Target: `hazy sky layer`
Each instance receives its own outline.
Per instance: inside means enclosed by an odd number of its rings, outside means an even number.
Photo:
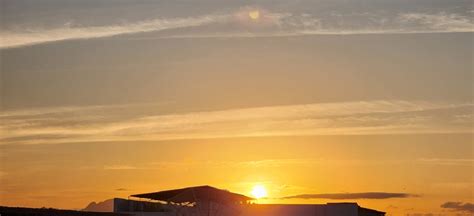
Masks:
[[[261,203],[305,203],[354,202],[398,216],[411,214],[472,215],[474,202],[473,85],[473,10],[471,1],[417,0],[247,1],[213,0],[193,1],[137,1],[7,0],[1,2],[0,85],[0,205],[69,208],[81,208],[94,201],[165,189],[207,184],[249,195],[254,184],[264,184],[269,191],[269,198]],[[258,17],[251,18],[250,13],[258,13]]]
[[[270,197],[278,198],[262,202],[293,203],[319,203],[343,201],[357,201],[362,205],[387,211],[392,215],[405,215],[409,213],[442,213],[448,216],[450,211],[439,207],[447,201],[472,202],[472,165],[473,161],[472,134],[424,134],[418,135],[309,136],[187,140],[158,142],[98,142],[43,145],[1,145],[2,159],[2,205],[51,206],[66,208],[83,207],[93,200],[97,201],[115,197],[126,197],[131,194],[155,191],[184,186],[208,184],[249,195],[252,186],[260,182],[268,188]],[[408,194],[406,198],[343,200],[311,199],[277,199],[281,197],[304,194],[339,193],[353,193],[358,192],[379,192]]]
[[[3,108],[8,109],[53,106],[101,105],[139,103],[173,103],[173,111],[180,109],[193,110],[211,108],[215,109],[322,102],[373,100],[428,100],[466,103],[472,100],[472,33],[437,34],[357,35],[335,36],[297,36],[291,37],[155,39],[152,34],[65,42],[2,50]]]

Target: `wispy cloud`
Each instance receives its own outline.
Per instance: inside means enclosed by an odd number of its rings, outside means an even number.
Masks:
[[[323,17],[312,14],[274,13],[263,13],[261,17],[267,17],[263,23],[265,28],[246,29],[242,31],[226,31],[172,34],[172,35],[161,36],[158,38],[229,38],[262,37],[281,37],[311,35],[349,35],[372,34],[403,34],[426,33],[445,33],[468,32],[474,32],[474,22],[469,16],[451,13],[441,12],[437,13],[401,13],[394,15],[371,13],[349,14],[340,14],[336,13]],[[232,18],[228,21],[234,21]]]
[[[474,166],[474,159],[466,158],[457,159],[441,158],[421,158],[417,160],[419,161],[419,162],[427,164],[444,165],[464,166]]]
[[[474,182],[468,181],[466,182],[450,182],[434,183],[433,186],[435,189],[436,190],[443,190],[450,191],[448,190],[468,191],[472,189],[470,188],[474,188]],[[474,164],[471,165],[474,166]]]
[[[137,167],[126,165],[107,165],[109,166],[104,166],[104,169],[107,170],[133,170],[138,169]]]
[[[276,159],[256,160],[246,160],[242,161],[238,160],[233,161],[205,160],[168,161],[158,161],[143,163],[136,163],[128,164],[88,166],[80,167],[84,170],[140,170],[159,170],[161,171],[169,169],[174,170],[178,168],[181,169],[194,169],[211,168],[238,169],[243,168],[247,169],[262,168],[266,169],[275,168],[313,167],[324,166],[327,164],[340,165],[355,164],[360,165],[369,164],[367,163],[373,164],[378,162],[386,164],[388,163],[397,164],[413,164],[413,161],[409,160],[393,160],[380,162],[380,160],[361,160],[347,159],[341,160],[320,158],[316,159],[294,158],[274,158]],[[443,184],[438,186],[444,186]],[[470,184],[465,186],[470,186]]]
[[[398,19],[402,22],[414,24],[418,24],[424,27],[425,31],[442,32],[474,32],[474,23],[471,17],[462,16],[458,14],[450,14],[443,12],[435,14],[411,13],[401,14]]]
[[[191,31],[182,31],[172,34],[158,35],[157,38],[189,38],[212,37],[269,37],[311,35],[384,34],[423,33],[452,32],[474,32],[474,21],[467,15],[443,12],[433,13],[401,13],[393,15],[381,13],[339,14],[335,13],[323,16],[314,14],[282,12],[273,12],[262,9],[258,23],[253,21],[248,16],[248,12],[256,9],[244,7],[236,11],[222,11],[195,17],[167,18],[158,18],[135,22],[125,22],[117,24],[102,26],[74,26],[68,22],[61,26],[44,29],[36,28],[17,28],[13,30],[0,30],[0,49],[24,46],[65,40],[99,38],[128,34],[133,34],[147,32],[155,32],[173,29],[195,27],[216,24],[222,24],[210,31],[206,28],[196,31],[196,27]]]
[[[405,193],[398,193],[376,192],[364,192],[362,193],[340,193],[318,194],[303,194],[291,196],[284,197],[281,199],[324,199],[345,200],[368,199],[384,199],[399,198],[403,198],[418,197],[418,195],[409,194]]]
[[[36,44],[75,39],[84,39],[108,37],[119,35],[158,31],[170,29],[198,26],[207,24],[222,20],[225,20],[226,16],[214,15],[207,15],[199,17],[173,18],[152,19],[139,22],[118,24],[117,25],[101,26],[72,26],[67,23],[64,26],[50,29],[38,29],[36,28],[22,29],[22,31],[2,31],[0,34],[1,41],[0,48],[4,48],[17,47]]]
[[[452,104],[434,103],[419,101],[361,101],[359,102],[324,103],[249,108],[201,112],[178,113],[172,114],[160,114],[154,109],[143,110],[146,105],[84,107],[49,109],[41,111],[36,110],[3,112],[0,116],[1,123],[0,128],[0,144],[16,144],[57,143],[111,141],[162,140],[232,137],[304,135],[384,134],[425,133],[472,133],[472,123],[456,121],[455,116],[466,113],[471,113],[474,107],[472,104]]]
[[[441,208],[448,209],[454,211],[465,212],[470,213],[474,213],[474,204],[472,203],[453,202],[452,202],[447,202],[443,204],[442,203]]]

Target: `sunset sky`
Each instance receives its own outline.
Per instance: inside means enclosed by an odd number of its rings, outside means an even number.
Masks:
[[[252,196],[252,189],[257,185],[266,188],[267,196],[258,203],[304,203],[357,202],[362,206],[388,212],[390,216],[459,215],[474,215],[474,150],[473,57],[474,8],[471,0],[264,0],[260,1],[204,0],[80,0],[0,0],[0,63],[0,205],[73,209],[83,208],[90,202],[154,191],[200,185],[209,185]]]

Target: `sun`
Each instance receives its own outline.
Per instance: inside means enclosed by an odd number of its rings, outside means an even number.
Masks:
[[[248,15],[249,15],[250,19],[254,20],[258,20],[260,17],[260,11],[256,10],[252,11],[250,11]]]
[[[252,196],[256,198],[256,199],[260,199],[266,197],[267,197],[267,192],[266,188],[262,185],[255,185],[252,190],[251,192]]]

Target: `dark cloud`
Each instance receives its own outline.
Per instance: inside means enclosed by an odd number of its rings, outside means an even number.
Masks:
[[[116,191],[128,191],[128,189],[124,188],[120,188],[116,189]]]
[[[450,210],[463,212],[474,213],[474,204],[472,203],[453,202],[452,202],[447,202],[443,204],[442,203],[441,208],[450,209]]]
[[[427,213],[413,213],[411,214],[407,214],[407,216],[442,216],[445,214],[441,214]]]
[[[363,193],[342,193],[320,194],[303,194],[285,197],[282,198],[285,199],[337,199],[335,200],[344,199],[381,199],[400,198],[419,197],[416,195],[404,193],[398,193],[376,192],[365,192]]]

